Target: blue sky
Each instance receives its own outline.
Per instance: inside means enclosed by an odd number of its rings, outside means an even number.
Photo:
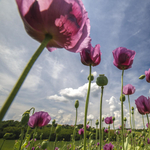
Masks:
[[[121,1],[117,0],[94,0],[94,2],[90,0],[83,0],[84,5],[88,13],[88,16],[90,20],[91,30],[90,35],[92,39],[92,45],[100,44],[102,53],[101,62],[98,66],[92,67],[92,72],[95,77],[94,81],[92,82],[88,115],[88,119],[92,119],[93,126],[95,126],[95,122],[99,117],[100,88],[96,85],[95,81],[99,74],[105,74],[108,78],[108,85],[104,88],[103,103],[103,117],[112,116],[116,116],[115,127],[118,128],[121,123],[120,114],[120,103],[121,71],[113,65],[113,58],[112,51],[118,47],[124,47],[136,51],[135,58],[131,69],[126,70],[124,74],[124,85],[131,83],[136,89],[136,93],[130,96],[131,106],[135,106],[135,100],[141,95],[150,96],[150,84],[144,80],[140,80],[137,78],[150,68],[150,17],[150,1],[132,0]],[[13,103],[5,116],[4,120],[12,119],[16,120],[20,120],[23,113],[28,109],[34,106],[36,111],[47,111],[50,115],[52,119],[56,119],[56,122],[60,124],[74,124],[75,118],[75,111],[74,104],[76,99],[78,99],[80,104],[78,112],[78,123],[84,123],[84,109],[88,83],[87,77],[89,73],[89,67],[85,66],[81,63],[79,53],[72,53],[64,49],[58,49],[52,52],[45,49],[36,62],[27,77]],[[0,51],[0,107],[1,107],[17,80],[28,61],[40,44],[29,36],[27,34],[25,30],[21,19],[18,12],[16,4],[14,0],[0,0]],[[142,128],[142,119],[140,114],[135,109],[136,128]],[[127,127],[129,127],[129,115],[127,97],[124,106],[124,115],[127,119]]]

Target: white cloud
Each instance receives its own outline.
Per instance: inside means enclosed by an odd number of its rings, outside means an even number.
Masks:
[[[96,77],[97,76],[97,72],[95,71],[91,73],[94,75],[92,76]]]
[[[85,71],[83,70],[79,71],[82,73]]]
[[[87,116],[88,121],[89,120],[93,120],[94,118],[95,117],[91,114]]]
[[[63,110],[59,110],[58,112],[59,114],[63,114],[65,112]]]

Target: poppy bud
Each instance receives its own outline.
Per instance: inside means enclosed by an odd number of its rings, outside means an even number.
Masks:
[[[124,121],[127,121],[126,117],[125,116]]]
[[[29,113],[31,112],[26,111],[22,116],[21,123],[23,126],[27,124],[29,120]]]
[[[102,123],[104,120],[104,116],[102,119]]]
[[[145,77],[145,75],[142,75],[138,78],[140,79],[144,79]]]
[[[55,123],[55,118],[52,122],[53,127]]]
[[[91,81],[95,80],[94,79],[94,77],[91,73]],[[89,76],[90,77],[89,75],[87,79],[89,80]]]
[[[43,149],[46,149],[48,145],[48,141],[43,141],[41,145],[42,150]]]
[[[98,125],[99,125],[98,119],[97,119],[95,124]]]
[[[98,76],[96,82],[98,86],[104,86],[108,84],[108,80],[106,76],[104,74],[100,74],[99,77]]]
[[[79,101],[77,99],[75,102],[75,108],[78,108],[79,106]]]
[[[132,107],[132,110],[134,110],[134,107]]]
[[[89,121],[86,123],[89,124]]]
[[[57,125],[56,130],[56,134],[60,133],[61,129],[61,125]]]
[[[125,99],[125,95],[123,94],[121,99],[121,95],[120,98],[120,102],[122,100],[124,103]]]
[[[132,133],[133,137],[135,137],[135,133],[133,131]]]
[[[134,113],[133,109],[131,113],[134,114]]]
[[[115,117],[112,117],[112,120],[115,121]]]
[[[142,147],[144,147],[144,143],[143,142],[139,145]]]

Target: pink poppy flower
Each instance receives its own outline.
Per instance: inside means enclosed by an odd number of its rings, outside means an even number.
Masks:
[[[113,150],[114,146],[114,144],[113,146],[110,142],[109,144],[105,144],[103,148],[103,150]]]
[[[29,126],[33,128],[36,127],[42,127],[46,125],[50,122],[51,118],[49,114],[47,112],[42,111],[34,113],[32,116],[30,116],[28,123]]]
[[[81,135],[85,134],[84,133],[84,129],[80,128],[82,129],[79,129],[78,133]]]
[[[86,129],[90,129],[88,128],[90,127],[87,123],[86,128]]]
[[[145,71],[146,80],[149,84],[150,82],[150,67],[148,71]]]
[[[24,24],[26,32],[33,38],[38,41],[42,42],[47,34],[51,36],[52,38],[47,45],[48,50],[51,51],[55,50],[57,48],[64,48],[72,52],[80,52],[83,48],[88,46],[88,43],[90,39],[89,35],[90,33],[90,21],[89,21],[87,13],[83,4],[81,0],[27,0],[16,0],[20,14]]]
[[[131,68],[131,66],[132,66],[135,54],[136,54],[135,51],[127,49],[128,48],[123,47],[120,47],[116,48],[114,51],[113,49],[113,53],[112,51],[114,59],[113,63],[118,69],[123,70],[123,69],[125,70]]]
[[[59,150],[59,148],[57,147],[55,147],[55,150]]]
[[[98,44],[93,48],[91,44],[90,42],[88,48],[84,48],[80,53],[81,58],[81,62],[85,65],[88,66],[93,65],[91,66],[96,66],[100,63],[101,59],[100,45]]]
[[[112,116],[110,117],[105,118],[105,123],[108,124],[112,124],[113,123]]]
[[[135,92],[135,87],[133,85],[129,84],[128,84],[124,86],[123,87],[123,94],[128,95],[134,94]]]
[[[150,122],[148,126],[148,123],[146,124],[147,128],[150,128]]]
[[[147,99],[146,97],[142,95],[143,96],[138,97],[135,101],[135,103],[139,113],[143,115],[145,114],[149,114],[150,112],[150,98]]]

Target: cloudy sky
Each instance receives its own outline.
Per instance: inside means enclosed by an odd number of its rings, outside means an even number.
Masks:
[[[104,88],[103,103],[103,117],[116,116],[115,127],[118,128],[121,123],[120,112],[120,103],[121,71],[113,65],[113,58],[112,51],[118,47],[124,47],[136,51],[136,53],[132,68],[125,71],[124,74],[124,85],[131,83],[136,89],[136,93],[130,96],[131,106],[135,107],[135,99],[142,95],[147,97],[150,96],[150,84],[144,80],[140,80],[137,78],[150,68],[150,16],[150,1],[148,0],[140,1],[142,0],[128,0],[124,1],[112,0],[83,0],[86,9],[90,20],[91,30],[90,35],[92,39],[92,45],[100,44],[102,53],[101,62],[98,66],[92,68],[92,72],[95,77],[94,81],[92,81],[88,115],[88,120],[92,119],[92,125],[95,126],[95,122],[99,117],[100,89],[95,82],[99,74],[105,74],[108,78],[108,85]],[[74,104],[76,99],[78,99],[80,104],[78,111],[78,123],[84,123],[84,109],[88,83],[87,77],[89,73],[89,67],[85,66],[81,63],[79,53],[72,53],[63,49],[58,49],[52,52],[51,53],[46,48],[35,63],[7,113],[4,118],[4,120],[12,119],[16,120],[20,120],[23,113],[28,109],[34,106],[36,111],[47,111],[50,115],[52,119],[56,119],[56,122],[60,124],[74,124],[75,120],[75,111]],[[40,44],[29,36],[27,34],[25,30],[21,19],[18,12],[15,0],[0,0],[0,83],[0,108],[2,106],[28,61]],[[127,119],[127,127],[129,127],[129,120],[128,101],[126,97],[124,104],[124,115]],[[142,118],[135,108],[136,128],[142,128]]]

